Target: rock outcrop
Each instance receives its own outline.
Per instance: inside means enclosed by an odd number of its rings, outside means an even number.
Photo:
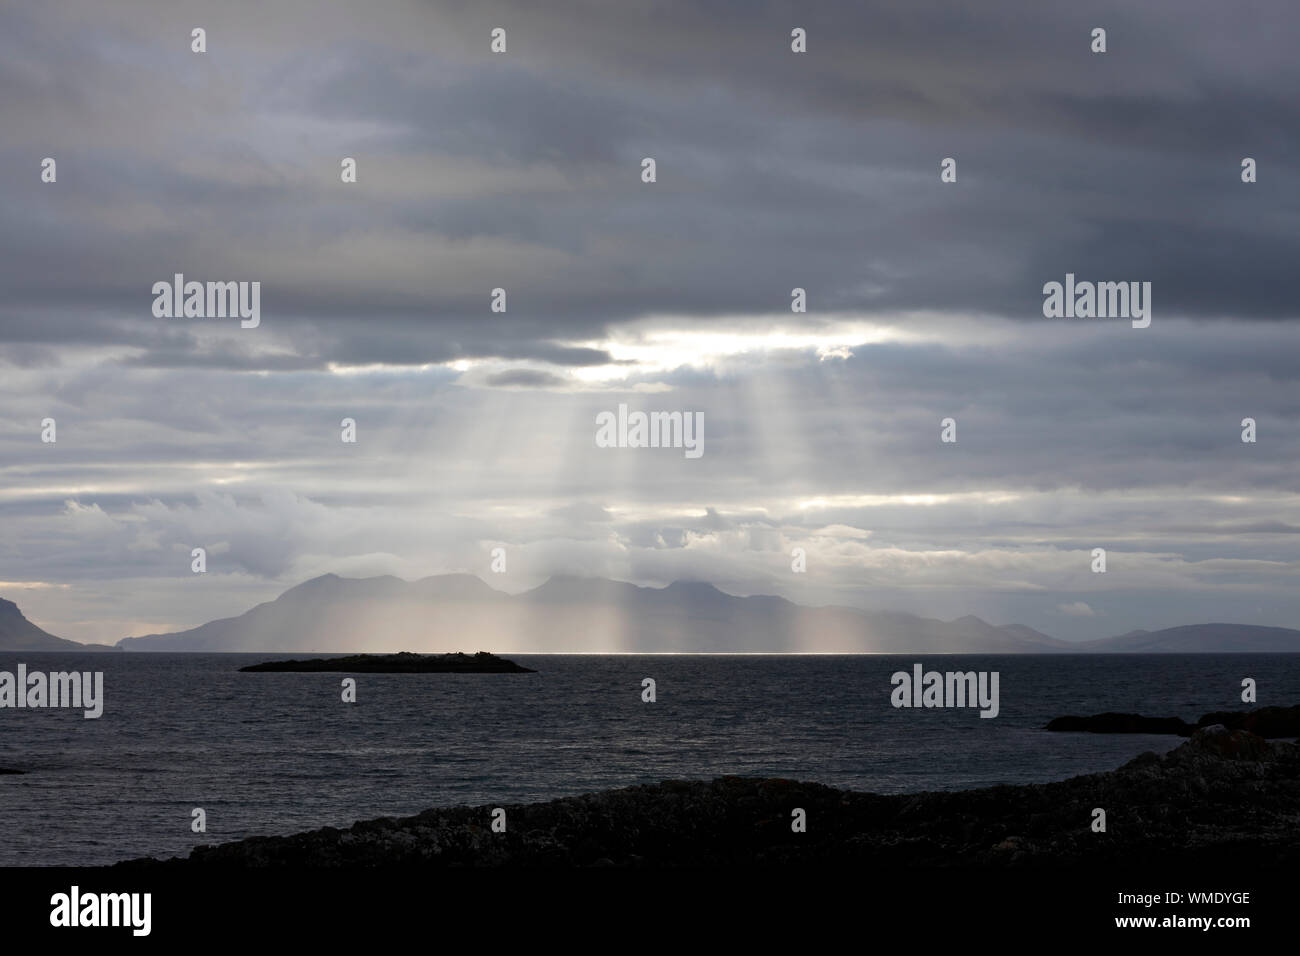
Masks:
[[[1231,730],[1244,730],[1264,738],[1300,738],[1300,706],[1286,707],[1266,707],[1244,712],[1215,712],[1203,716],[1198,720],[1197,727],[1221,725]]]
[[[1267,707],[1239,712],[1216,712],[1204,715],[1194,724],[1190,724],[1177,717],[1157,718],[1125,713],[1104,713],[1087,717],[1069,716],[1055,718],[1046,725],[1045,730],[1065,732],[1174,734],[1190,737],[1198,728],[1219,725],[1231,730],[1244,730],[1264,738],[1300,738],[1300,706],[1287,707]]]
[[[1065,732],[1122,733],[1175,734],[1188,737],[1196,728],[1177,717],[1161,718],[1147,717],[1137,714],[1110,712],[1087,717],[1069,716],[1055,718],[1046,725],[1045,730]]]

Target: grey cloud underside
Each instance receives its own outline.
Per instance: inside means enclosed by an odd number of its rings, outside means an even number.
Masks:
[[[8,297],[0,328],[4,341],[138,343],[144,365],[195,365],[166,341],[184,333],[149,322],[150,284],[180,270],[195,278],[257,278],[264,283],[267,324],[311,361],[425,363],[491,354],[568,365],[585,360],[553,345],[650,312],[696,316],[781,310],[793,285],[808,287],[814,307],[884,312],[901,308],[994,314],[1041,322],[1041,284],[1064,274],[1152,280],[1161,314],[1294,319],[1291,266],[1299,253],[1297,67],[1283,38],[1295,35],[1296,11],[1280,4],[1233,16],[1207,4],[1108,5],[1070,13],[1021,2],[961,14],[947,4],[726,5],[678,4],[397,6],[369,29],[339,5],[323,15],[289,3],[272,26],[249,5],[192,9],[209,24],[210,53],[188,54],[181,12],[162,19],[136,4],[110,23],[91,5],[78,25],[35,9],[6,12],[4,177],[0,277]],[[504,326],[486,312],[490,288],[506,286],[521,322]],[[45,154],[60,159],[59,184],[40,184],[35,164]],[[1110,53],[1089,54],[1086,35],[1098,23],[1110,29]],[[807,27],[811,52],[796,57],[787,47],[790,25]],[[509,28],[510,53],[487,53],[489,25]],[[1260,182],[1243,186],[1237,165],[1246,154],[1260,160]],[[340,156],[359,158],[360,183],[338,183]],[[939,184],[938,160],[958,158],[959,184]],[[639,183],[640,158],[658,159],[659,183]],[[71,327],[50,314],[98,315]]]
[[[559,385],[564,381],[557,376],[547,372],[525,369],[516,369],[490,375],[486,378],[489,385],[501,387],[509,386],[526,387],[541,387]]]

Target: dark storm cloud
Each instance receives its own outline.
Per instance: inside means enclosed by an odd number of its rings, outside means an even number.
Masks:
[[[516,369],[488,375],[486,380],[489,385],[500,387],[518,387],[535,388],[556,386],[563,384],[564,380],[558,376],[547,372],[525,369]]]
[[[1300,74],[1288,45],[1300,16],[1285,4],[1238,7],[1230,17],[1218,4],[1101,5],[1082,10],[1010,2],[962,12],[947,4],[573,4],[393,5],[382,32],[357,23],[346,7],[286,5],[273,23],[254,6],[194,7],[162,20],[129,3],[113,22],[89,5],[82,23],[36,8],[5,13],[5,141],[0,279],[10,295],[0,332],[6,342],[132,341],[153,352],[143,364],[211,364],[220,357],[187,358],[162,339],[148,343],[118,327],[149,317],[150,283],[182,270],[195,278],[259,277],[266,289],[267,321],[313,361],[423,363],[492,355],[567,364],[583,361],[552,346],[652,312],[699,316],[782,309],[794,284],[808,288],[814,309],[927,309],[1040,318],[1042,283],[1065,275],[1152,280],[1158,314],[1294,318],[1289,267],[1300,253],[1300,195],[1294,188],[1300,105],[1292,94]],[[487,291],[500,284],[538,325],[510,327],[511,350],[487,321]],[[208,55],[188,53],[184,14],[213,21]],[[339,156],[358,157],[361,182],[346,188],[336,180]],[[510,32],[509,54],[487,53],[487,30],[501,24]],[[1260,183],[1240,184],[1237,163],[1247,154],[1260,160]],[[36,162],[56,152],[60,183],[40,184]],[[789,53],[790,26],[809,29],[809,54]],[[1111,52],[1090,54],[1088,30],[1107,27]],[[939,184],[938,159],[958,158],[958,184]],[[44,315],[73,309],[102,316],[69,326]],[[639,183],[639,160],[657,158],[659,183]],[[348,331],[364,317],[366,345]],[[252,349],[232,369],[257,365]]]

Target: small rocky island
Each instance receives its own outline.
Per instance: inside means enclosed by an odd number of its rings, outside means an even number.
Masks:
[[[241,672],[300,672],[311,673],[334,672],[359,673],[535,673],[535,671],[489,653],[480,651],[473,655],[461,653],[437,654],[418,654],[410,652],[391,654],[364,654],[338,657],[264,662],[239,668]]]
[[[1300,705],[1290,707],[1266,707],[1240,712],[1215,712],[1204,715],[1193,725],[1177,717],[1150,717],[1128,713],[1104,713],[1087,717],[1069,716],[1055,718],[1045,726],[1045,730],[1062,732],[1169,734],[1189,737],[1199,729],[1220,724],[1230,730],[1243,730],[1264,738],[1300,738]]]

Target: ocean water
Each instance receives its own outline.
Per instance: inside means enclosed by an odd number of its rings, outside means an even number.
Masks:
[[[291,655],[121,654],[0,654],[0,670],[103,670],[105,713],[94,721],[73,710],[0,709],[0,766],[28,771],[25,775],[0,775],[0,865],[94,865],[141,856],[181,856],[200,844],[413,813],[435,806],[527,802],[665,779],[706,779],[725,774],[790,777],[858,790],[894,793],[1051,781],[1114,768],[1145,750],[1164,752],[1182,741],[1168,736],[1047,733],[1040,728],[1053,716],[1121,710],[1193,720],[1209,710],[1240,709],[1240,679],[1257,679],[1261,705],[1300,703],[1300,655],[933,656],[516,656],[539,673],[520,675],[357,675],[358,703],[341,702],[341,674],[244,674],[241,665]],[[999,671],[1000,715],[981,719],[977,709],[893,709],[890,675],[919,661],[928,669]],[[207,833],[190,832],[191,811],[200,806],[207,812]],[[657,681],[657,702],[641,702],[642,678]]]

